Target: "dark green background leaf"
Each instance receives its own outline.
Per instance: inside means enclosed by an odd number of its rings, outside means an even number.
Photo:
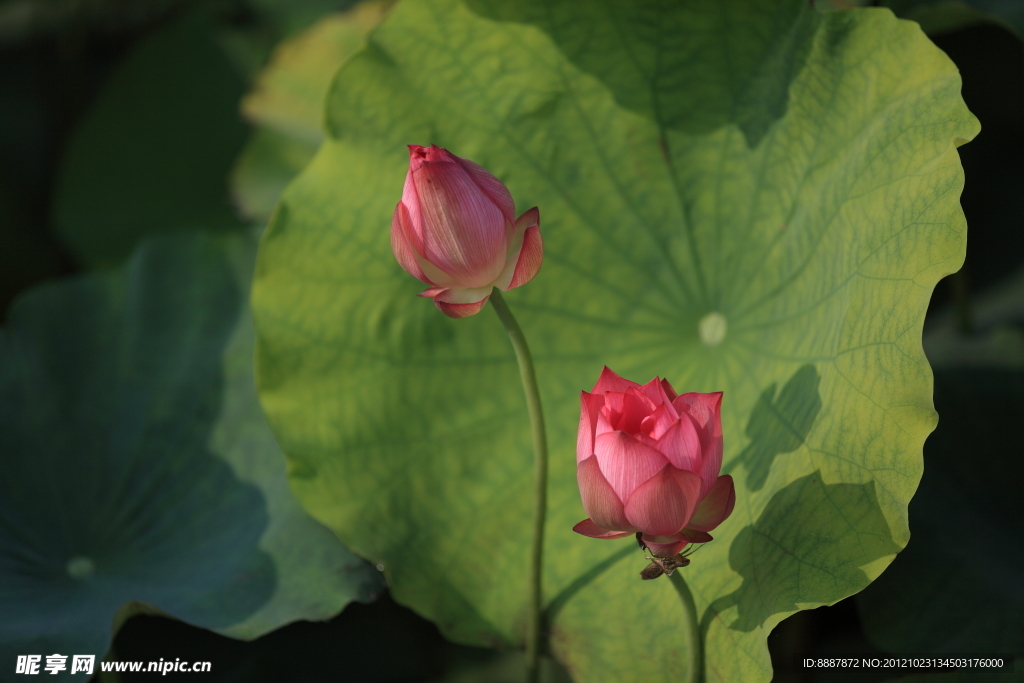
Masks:
[[[878,645],[892,652],[983,653],[1017,653],[1024,638],[1024,547],[1013,540],[1024,536],[1024,509],[1019,492],[1019,482],[1024,480],[1024,459],[1001,456],[1000,449],[1024,439],[1021,417],[1024,412],[1024,371],[993,368],[936,369],[935,402],[943,420],[926,447],[926,471],[919,491],[911,505],[912,542],[871,590],[859,598],[865,630]]]
[[[151,34],[116,71],[71,139],[57,183],[54,218],[59,234],[73,253],[88,265],[110,265],[126,257],[140,238],[152,233],[185,229],[227,229],[240,227],[229,201],[227,175],[246,137],[246,127],[237,113],[245,83],[213,38],[209,28],[198,18],[187,16]]]
[[[900,16],[919,22],[926,31],[943,32],[984,22],[993,22],[1015,31],[1019,37],[1024,37],[1024,5],[1017,0],[886,0],[883,5],[891,8]]]
[[[281,454],[264,421],[256,399],[251,366],[253,335],[243,299],[254,253],[252,240],[192,234],[148,240],[124,268],[37,288],[17,299],[0,339],[0,603],[0,660],[5,671],[13,671],[15,654],[105,654],[116,612],[136,600],[195,624],[240,637],[254,637],[298,618],[328,618],[352,599],[368,599],[381,587],[376,573],[303,512],[286,487]]]

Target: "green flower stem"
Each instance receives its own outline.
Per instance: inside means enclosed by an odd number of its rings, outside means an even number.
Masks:
[[[539,661],[542,633],[542,569],[544,528],[546,511],[548,455],[541,401],[532,359],[525,337],[498,289],[492,291],[490,301],[508,334],[516,354],[532,429],[535,464],[533,533],[530,558],[528,617],[526,639],[527,683],[538,683],[540,675]]]
[[[694,598],[680,571],[676,570],[669,578],[680,597],[683,603],[686,614],[687,631],[686,635],[689,652],[694,653],[688,659],[688,669],[683,679],[689,683],[702,683],[704,677],[703,646]]]

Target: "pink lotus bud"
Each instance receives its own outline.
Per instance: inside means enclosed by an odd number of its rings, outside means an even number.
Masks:
[[[484,168],[469,160],[458,157],[437,146],[409,145],[410,162],[402,197],[393,216],[391,232],[392,249],[400,265],[409,273],[430,286],[419,295],[432,297],[438,309],[450,317],[459,318],[475,314],[484,306],[494,286],[506,291],[530,281],[539,271],[543,255],[538,209],[534,207],[516,219],[513,199],[505,186]]]
[[[719,476],[722,461],[721,392],[676,394],[669,382],[655,378],[643,386],[622,378],[606,367],[591,393],[581,392],[581,411],[577,447],[577,476],[583,504],[590,517],[574,526],[575,532],[598,539],[619,538],[641,532],[644,543],[657,556],[670,557],[680,552],[688,543],[711,541],[710,532],[729,516],[736,502],[732,476]]]

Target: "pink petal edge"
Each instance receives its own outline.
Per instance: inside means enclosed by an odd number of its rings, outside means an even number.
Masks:
[[[681,552],[690,542],[688,538],[681,533],[672,535],[653,537],[645,534],[641,537],[648,549],[654,556],[663,557],[671,557]],[[661,542],[653,539],[658,538]]]
[[[641,431],[641,426],[645,418],[657,409],[656,404],[639,389],[629,389],[622,397],[622,410],[615,428],[629,434],[634,435]]]
[[[486,194],[502,213],[511,226],[515,221],[515,212],[514,201],[507,187],[495,176],[482,166],[466,158],[459,157],[441,148],[449,159],[461,165],[484,194]]]
[[[397,261],[406,272],[427,284],[435,284],[427,278],[417,262],[415,251],[408,241],[406,235],[408,228],[402,223],[409,223],[408,208],[400,201],[397,205],[392,218],[391,233],[391,246]]]
[[[658,437],[656,447],[676,468],[693,472],[700,476],[703,456],[700,439],[696,429],[688,415],[684,414],[679,416],[679,419]]]
[[[656,377],[646,384],[640,387],[640,391],[653,401],[656,407],[672,400],[667,397],[660,379]]]
[[[714,485],[698,506],[687,526],[688,528],[700,531],[712,531],[728,517],[734,509],[736,498],[734,483],[731,475],[721,475]]]
[[[594,454],[594,442],[598,415],[603,402],[603,397],[585,392],[581,392],[580,400],[581,408],[581,416],[578,430],[577,447],[577,464]]]
[[[687,538],[692,543],[704,543],[712,541],[713,537],[709,534],[705,532],[692,529],[688,527],[683,529],[683,530],[679,535]]]
[[[639,387],[640,385],[634,382],[624,379],[611,370],[605,365],[597,382],[591,392],[597,394],[604,393],[610,391],[624,393],[629,387]]]
[[[638,441],[629,435],[619,430],[598,435],[595,440],[595,457],[605,478],[621,500],[627,500],[636,488],[652,477],[669,464],[665,456],[658,451]]]
[[[523,243],[518,256],[512,278],[506,290],[512,289],[525,284],[534,278],[540,270],[543,259],[543,244],[538,224],[528,228],[524,234]]]
[[[438,301],[450,304],[472,304],[484,301],[489,297],[493,287],[489,286],[477,288],[459,288],[455,287],[443,288],[431,288],[421,293],[420,296],[430,296]],[[431,291],[433,294],[426,294]]]
[[[696,392],[689,392],[678,396],[673,402],[678,412],[685,412],[691,416],[702,435],[702,442],[705,437],[710,438],[716,434],[721,435],[720,409],[723,396],[723,392],[700,393]]]
[[[486,303],[489,298],[489,296],[476,303],[459,304],[455,304],[439,301],[434,298],[434,303],[437,308],[448,317],[455,318],[464,318],[478,313]]]
[[[448,161],[428,161],[413,173],[412,183],[419,200],[418,206],[421,212],[423,248],[421,253],[426,260],[467,287],[478,287],[494,283],[504,267],[508,244],[506,220],[500,209],[480,188],[460,164]]]
[[[638,487],[628,499],[625,506],[626,517],[630,524],[646,534],[657,536],[672,535],[680,532],[687,524],[697,504],[700,487],[700,477],[694,473],[678,469],[669,465]]]
[[[616,531],[635,532],[635,528],[630,525],[624,512],[623,504],[601,472],[596,456],[592,456],[579,464],[577,471],[577,481],[584,509],[593,521],[602,528]]]
[[[680,420],[680,417],[671,404],[667,402],[661,404],[652,413],[645,417],[641,424],[641,432],[649,436],[655,441],[659,439],[673,426]]]
[[[636,532],[621,532],[606,530],[596,525],[592,520],[588,518],[578,523],[573,527],[573,531],[579,534],[593,538],[602,539],[616,539],[632,535]]]
[[[670,382],[666,379],[662,379],[661,381],[663,389],[668,397],[669,401],[674,401],[678,395],[673,388]]]
[[[509,224],[510,235],[505,263],[502,271],[493,284],[504,292],[511,289],[523,251],[527,228],[531,227],[527,219],[533,215],[540,216],[535,207],[516,220],[514,225]],[[515,285],[525,284],[525,280]]]
[[[688,414],[693,420],[700,438],[703,455],[701,467],[699,471],[703,479],[702,496],[706,496],[718,478],[722,463],[723,445],[720,412],[723,392],[700,393],[690,392],[679,396],[673,403],[679,412]]]

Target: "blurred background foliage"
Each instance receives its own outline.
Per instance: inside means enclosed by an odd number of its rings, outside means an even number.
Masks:
[[[322,100],[335,72],[393,3],[376,0],[356,6],[349,0],[1,0],[0,5],[0,304],[9,339],[13,300],[52,295],[54,283],[114,280],[140,242],[158,234],[181,233],[180,239],[195,239],[196,230],[243,242],[269,218],[279,192],[311,159],[321,140]],[[978,139],[959,149],[967,179],[962,201],[969,225],[966,265],[937,287],[926,322],[925,346],[936,372],[935,400],[941,424],[925,445],[925,475],[910,508],[911,542],[882,577],[860,594],[831,607],[799,612],[776,627],[769,640],[777,681],[885,680],[886,674],[808,671],[795,668],[795,657],[856,652],[1014,652],[1024,640],[1024,552],[1019,540],[1024,512],[1016,484],[1021,478],[1020,444],[1024,435],[1024,234],[1024,5],[1016,0],[891,0],[880,3],[820,0],[821,11],[843,11],[857,5],[880,4],[919,22],[962,71],[964,100],[983,125]],[[246,643],[165,616],[121,611],[111,653],[119,660],[191,659],[214,662],[208,681],[516,681],[522,668],[517,655],[448,644],[433,625],[392,601],[385,593],[373,603],[355,602],[327,622],[297,621]],[[21,616],[33,608],[7,593],[0,611]],[[949,674],[914,677],[923,681],[982,680]],[[234,267],[246,273],[248,257],[237,257]],[[549,679],[562,680],[565,673],[552,669]],[[150,251],[170,242],[146,242]]]

